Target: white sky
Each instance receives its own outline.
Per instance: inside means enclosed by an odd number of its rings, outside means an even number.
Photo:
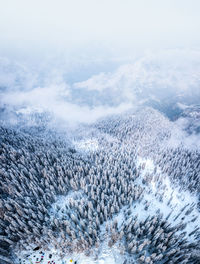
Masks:
[[[149,49],[187,47],[200,47],[200,0],[0,0],[0,56],[7,54],[13,54],[32,53],[34,56],[40,53],[52,51],[63,51],[70,53],[84,51],[88,53],[97,51],[103,54],[111,54],[115,56],[125,55],[127,53]]]

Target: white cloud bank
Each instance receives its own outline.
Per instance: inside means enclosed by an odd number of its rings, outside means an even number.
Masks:
[[[175,50],[168,50],[155,53],[150,53],[135,62],[136,63],[121,66],[115,73],[101,73],[98,75],[93,76],[89,79],[83,82],[75,83],[73,88],[79,88],[91,91],[95,90],[100,92],[112,90],[113,92],[118,91],[128,99],[135,98],[135,93],[143,93],[143,96],[154,95],[158,95],[158,97],[162,97],[162,95],[173,95],[171,96],[180,95],[186,93],[190,94],[200,92],[200,50],[182,50],[179,49]]]
[[[99,118],[104,117],[110,114],[118,114],[140,104],[150,98],[162,102],[163,98],[169,97],[174,98],[193,96],[195,100],[200,97],[200,50],[184,50],[170,50],[154,53],[150,53],[130,64],[123,65],[115,71],[108,73],[101,73],[92,77],[85,81],[76,83],[69,85],[66,81],[62,71],[56,71],[47,69],[43,77],[39,72],[32,72],[21,65],[14,64],[3,61],[1,65],[2,70],[1,73],[1,82],[0,86],[3,87],[0,93],[0,101],[1,105],[8,105],[14,108],[18,111],[28,109],[29,113],[31,109],[40,109],[43,111],[52,113],[56,119],[65,122],[73,123],[84,122],[93,122]]]
[[[15,92],[6,93],[5,95],[1,95],[1,100],[4,105],[8,105],[18,109],[17,112],[25,113],[29,114],[35,111],[44,112],[48,112],[52,114],[57,122],[65,122],[69,124],[84,123],[90,123],[95,121],[100,118],[113,114],[118,114],[131,108],[133,104],[129,103],[129,104],[122,103],[115,107],[104,106],[100,106],[92,108],[88,105],[82,106],[69,102],[65,99],[69,91],[65,89],[61,86],[53,86],[49,87],[40,87],[33,89],[29,91]]]

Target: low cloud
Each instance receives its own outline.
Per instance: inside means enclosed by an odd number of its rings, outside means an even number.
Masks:
[[[113,114],[118,114],[133,107],[131,103],[125,104],[122,103],[115,107],[105,106],[91,107],[87,105],[79,105],[68,101],[70,91],[69,87],[65,85],[61,85],[57,86],[53,85],[49,87],[40,87],[27,91],[11,92],[1,95],[1,102],[5,105],[11,107],[16,110],[17,113],[25,114],[25,115],[35,111],[40,113],[45,112],[51,113],[56,121],[57,122],[65,122],[66,124],[85,123],[90,123],[95,121],[100,118]]]
[[[145,56],[128,64],[120,66],[117,70],[110,72],[102,72],[98,75],[94,75],[85,81],[69,84],[66,79],[66,74],[64,64],[60,65],[57,64],[55,69],[52,64],[45,68],[36,70],[26,67],[22,64],[10,62],[6,59],[1,59],[0,64],[0,73],[1,79],[0,88],[0,104],[4,107],[9,107],[21,113],[26,114],[36,110],[42,112],[47,112],[52,114],[55,120],[59,120],[63,123],[78,123],[83,122],[90,123],[111,114],[118,114],[137,106],[150,99],[160,102],[166,97],[175,98],[182,103],[181,98],[185,98],[192,97],[196,99],[200,98],[200,51],[196,50],[167,50],[154,53],[149,53]]]
[[[114,94],[120,93],[121,97],[127,99],[135,99],[138,94],[143,98],[148,97],[156,97],[160,99],[167,96],[176,96],[197,94],[200,95],[199,85],[200,85],[200,50],[166,50],[155,53],[150,53],[131,64],[121,66],[118,70],[113,73],[101,73],[98,75],[93,76],[84,82],[79,82],[74,84],[74,89],[82,89],[92,91],[97,91],[100,93],[108,92],[112,90]]]

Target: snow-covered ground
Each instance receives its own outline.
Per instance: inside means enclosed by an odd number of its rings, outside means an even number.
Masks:
[[[124,255],[120,254],[119,250],[116,245],[111,248],[108,247],[108,242],[106,241],[100,246],[100,250],[96,253],[98,254],[98,259],[95,259],[95,256],[88,257],[83,254],[84,253],[76,254],[78,253],[70,254],[66,254],[62,259],[58,256],[58,252],[57,251],[53,249],[50,251],[46,251],[38,250],[35,252],[25,252],[18,256],[20,260],[19,264],[114,264],[118,263],[119,264],[123,264],[124,260]]]
[[[90,139],[86,139],[78,141],[74,141],[73,143],[76,149],[86,151],[94,151],[98,150],[99,147],[98,140],[94,138],[88,138]]]
[[[66,206],[69,207],[70,202],[76,199],[85,199],[83,191],[71,191],[65,196],[58,196],[56,202],[52,204],[52,206],[50,210],[50,214],[53,218],[54,216],[61,217],[62,217],[62,210],[65,209]]]
[[[178,189],[172,185],[167,174],[163,174],[158,166],[155,174],[154,172],[154,177],[150,182],[148,187],[144,187],[150,189],[144,192],[143,203],[136,202],[135,207],[134,205],[133,213],[138,212],[138,219],[143,220],[149,215],[154,216],[158,210],[162,213],[164,218],[168,218],[168,219],[172,226],[179,224],[188,223],[184,231],[187,232],[187,236],[188,240],[192,241],[194,237],[193,235],[189,236],[190,233],[196,228],[200,226],[200,215],[196,205],[197,205],[198,201],[196,196],[192,195],[189,191],[183,190]],[[141,171],[139,181],[141,182],[149,172],[150,175],[154,170],[155,166],[152,160],[148,159],[138,158],[137,167],[142,166],[145,162],[145,168]],[[186,213],[191,205],[193,208],[192,213],[188,214]],[[147,210],[144,209],[146,200],[150,205]],[[192,222],[195,217],[197,217],[196,221]],[[181,214],[178,216],[179,212]]]

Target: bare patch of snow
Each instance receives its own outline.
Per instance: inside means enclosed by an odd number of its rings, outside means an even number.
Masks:
[[[182,191],[171,184],[170,180],[168,175],[162,173],[158,166],[155,172],[155,166],[152,160],[139,157],[137,161],[137,167],[139,168],[145,164],[145,168],[141,171],[139,180],[141,185],[142,180],[148,173],[150,174],[154,171],[154,175],[152,179],[149,183],[148,187],[144,185],[146,189],[142,202],[136,202],[134,207],[132,208],[134,213],[138,211],[138,219],[142,221],[149,215],[152,216],[156,216],[158,209],[161,214],[162,212],[164,219],[168,218],[170,224],[173,226],[180,224],[187,224],[187,225],[184,231],[187,232],[187,237],[190,241],[194,240],[195,234],[190,236],[189,235],[196,227],[200,226],[200,215],[197,206],[198,201],[196,196],[192,195],[189,191]],[[150,205],[146,211],[145,208],[146,202],[150,203]],[[193,208],[192,213],[188,214],[188,210]],[[194,222],[192,221],[196,216],[197,218]]]
[[[74,141],[73,143],[76,149],[80,150],[89,151],[94,151],[98,150],[99,147],[98,140],[94,138],[89,138],[91,139],[86,139],[79,141]]]
[[[66,255],[62,258],[59,257],[59,253],[63,253],[57,250],[53,249],[53,248],[49,251],[38,250],[37,252],[23,252],[18,256],[21,264],[31,264],[42,263],[47,264],[45,263],[54,264],[105,264],[117,264],[123,264],[124,260],[124,256],[119,252],[119,248],[115,244],[112,248],[108,247],[108,241],[106,240],[101,246],[96,255],[90,256],[86,256],[86,255],[82,253],[64,254]],[[98,255],[98,260],[97,258]],[[51,262],[48,261],[53,261]]]

